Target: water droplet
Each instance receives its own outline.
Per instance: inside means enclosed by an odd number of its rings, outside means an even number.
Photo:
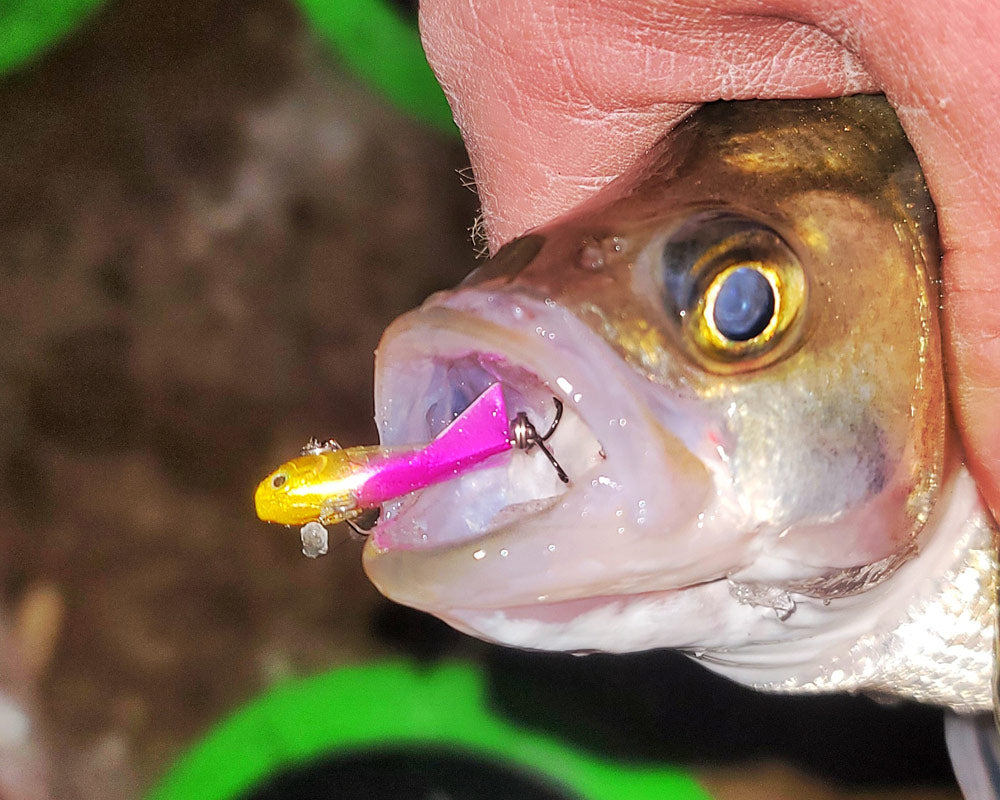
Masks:
[[[570,395],[573,391],[573,386],[571,382],[564,377],[561,376],[556,378],[556,385],[565,393]]]
[[[483,559],[486,555],[485,550],[481,549],[476,551],[473,555],[474,559],[479,560]]]
[[[509,555],[509,551],[506,549],[500,549],[499,553],[501,557],[506,557]]]
[[[547,548],[549,552],[554,552],[556,548],[556,544],[549,544]]]

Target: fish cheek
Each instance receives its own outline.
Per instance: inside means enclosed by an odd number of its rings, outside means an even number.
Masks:
[[[754,410],[749,403],[739,404],[732,428],[734,445],[729,459],[733,480],[741,501],[759,523],[779,534],[798,522],[816,523],[834,519],[848,510],[863,504],[882,491],[888,482],[887,470],[891,461],[885,432],[866,410],[854,407],[848,402],[817,405],[805,404],[792,408],[780,398],[769,408]]]

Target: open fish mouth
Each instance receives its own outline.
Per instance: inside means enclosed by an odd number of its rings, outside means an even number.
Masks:
[[[564,308],[512,292],[464,289],[439,296],[394,323],[383,338],[376,358],[376,413],[383,446],[401,446],[428,441],[490,385],[501,383],[510,417],[523,411],[541,435],[553,424],[557,399],[564,405],[561,419],[547,445],[570,479],[565,485],[539,448],[502,453],[457,479],[429,487],[386,506],[364,549],[365,569],[378,589],[394,600],[447,617],[448,608],[496,609],[673,588],[719,575],[729,563],[725,549],[712,548],[708,558],[697,548],[673,545],[665,530],[682,535],[694,527],[710,496],[712,479],[700,462],[662,424],[662,415],[650,411],[651,384],[622,361],[610,346]]]
[[[392,343],[409,351],[379,375],[379,396],[388,398],[379,421],[383,446],[404,445],[432,440],[492,384],[501,383],[509,416],[522,412],[540,436],[552,432],[545,444],[571,479],[564,483],[539,446],[517,449],[493,457],[480,468],[385,505],[372,537],[376,548],[413,550],[444,547],[477,539],[530,516],[542,514],[560,503],[581,483],[589,481],[606,460],[605,448],[581,413],[582,391],[551,365],[512,361],[507,331],[495,329],[473,339],[464,333],[464,317],[455,315],[448,326],[413,330],[412,341]],[[406,392],[391,388],[399,380]]]

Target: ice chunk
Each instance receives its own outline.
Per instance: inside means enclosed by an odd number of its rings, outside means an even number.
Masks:
[[[310,558],[316,558],[328,552],[328,532],[324,526],[318,522],[313,521],[306,524],[300,530],[303,554]]]

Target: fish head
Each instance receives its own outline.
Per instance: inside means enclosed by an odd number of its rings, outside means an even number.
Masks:
[[[352,494],[359,480],[356,465],[352,463],[348,450],[315,448],[283,464],[258,484],[254,498],[257,515],[260,519],[279,524],[300,526],[312,521],[326,521],[332,518],[342,518],[356,505]]]
[[[387,505],[363,552],[366,571],[381,592],[488,640],[537,649],[626,651],[660,647],[732,649],[789,634],[781,622],[781,601],[790,591],[829,599],[863,592],[886,578],[917,551],[946,463],[946,408],[940,344],[933,209],[915,157],[884,98],[858,97],[827,101],[719,103],[704,107],[660,142],[640,163],[572,213],[508,244],[456,289],[437,294],[388,328],[376,358],[376,416],[384,446],[429,440],[489,384],[501,382],[510,412],[524,411],[540,431],[552,424],[555,396],[565,410],[549,446],[571,479],[565,487],[539,452],[516,452],[493,465]],[[756,612],[770,597],[778,613],[766,619]]]

